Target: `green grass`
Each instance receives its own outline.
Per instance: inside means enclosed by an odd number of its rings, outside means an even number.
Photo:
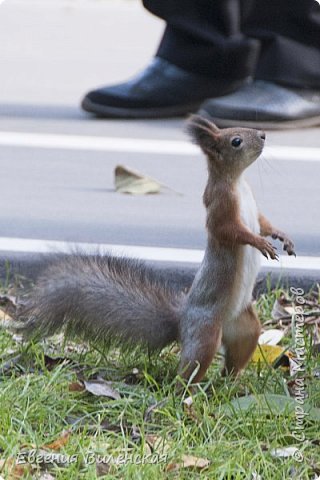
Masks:
[[[157,453],[161,459],[161,443],[152,450],[150,446],[150,434],[163,439],[162,446],[168,457],[162,463],[141,465],[130,463],[111,466],[104,478],[117,479],[158,479],[169,478],[192,479],[196,478],[230,480],[255,478],[254,473],[259,474],[263,480],[314,479],[320,471],[319,423],[306,417],[303,428],[305,440],[300,443],[292,437],[296,420],[293,411],[260,411],[233,411],[231,401],[252,394],[256,396],[274,394],[288,396],[289,372],[251,363],[239,380],[223,379],[220,375],[221,358],[216,358],[200,387],[194,395],[192,406],[188,409],[175,392],[174,379],[179,356],[168,348],[157,358],[149,359],[146,355],[128,354],[122,355],[114,351],[105,356],[93,349],[79,351],[68,344],[60,346],[51,342],[34,345],[17,343],[8,333],[0,331],[0,365],[5,364],[12,355],[21,354],[18,362],[0,375],[0,459],[7,461],[0,474],[5,478],[14,478],[12,474],[21,475],[19,470],[13,470],[12,462],[23,449],[42,448],[60,437],[63,431],[70,429],[70,435],[66,443],[56,452],[72,458],[75,454],[75,461],[64,466],[50,468],[51,475],[58,479],[97,479],[96,465],[84,462],[91,451],[94,456],[112,455],[114,459],[124,453],[138,455]],[[79,374],[86,379],[99,373],[106,380],[110,380],[121,395],[120,401],[99,397],[84,391],[70,391],[70,385],[78,381]],[[311,351],[311,342],[307,341],[306,386],[309,406],[320,407],[320,379],[313,373],[319,366],[319,359]],[[168,471],[168,465],[179,462],[183,454],[210,460],[209,466],[201,470],[194,468],[181,468],[176,471]],[[280,291],[271,291],[258,299],[257,306],[262,322],[270,319],[272,306]],[[272,448],[295,446],[303,453],[303,462],[298,462],[293,458],[276,458],[271,455]],[[56,355],[72,359],[73,363],[61,363],[48,370],[43,352],[52,349],[53,344]],[[144,420],[146,410],[153,404],[167,398],[167,403],[160,405]],[[21,478],[36,478],[36,470],[26,470]],[[101,423],[107,420],[111,426],[104,430]],[[283,344],[292,342],[290,332]],[[306,331],[306,341],[312,332]]]

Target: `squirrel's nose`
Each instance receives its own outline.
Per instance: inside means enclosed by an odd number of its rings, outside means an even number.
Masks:
[[[258,133],[261,139],[264,140],[266,139],[266,135],[264,131],[259,131]]]

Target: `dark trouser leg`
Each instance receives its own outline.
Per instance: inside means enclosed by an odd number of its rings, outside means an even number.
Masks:
[[[124,118],[151,118],[168,117],[187,114],[197,110],[205,99],[226,95],[242,86],[246,78],[254,72],[260,45],[258,40],[245,38],[240,32],[240,23],[239,0],[143,0],[145,7],[156,15],[166,20],[167,26],[156,56],[144,70],[128,81],[120,84],[102,87],[87,93],[82,102],[82,109],[103,117]]]
[[[215,78],[232,79],[242,79],[252,74],[255,68],[259,49],[259,41],[245,38],[240,31],[240,21],[239,0],[143,0],[143,4],[148,10],[166,21],[167,25],[156,55],[186,70]]]
[[[314,0],[242,0],[243,13],[242,31],[249,37],[261,40],[261,51],[255,75],[256,78],[283,84],[294,87],[320,88],[320,5]]]

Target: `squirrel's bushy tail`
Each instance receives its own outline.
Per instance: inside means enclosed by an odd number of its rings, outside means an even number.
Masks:
[[[183,298],[183,294],[166,284],[156,271],[139,260],[115,257],[108,255],[86,255],[78,253],[56,259],[48,265],[39,277],[26,302],[21,308],[18,316],[19,326],[15,329],[28,338],[37,337],[43,338],[63,330],[70,339],[77,337],[87,341],[99,342],[104,345],[115,344],[123,346],[132,346],[144,344],[151,350],[159,349],[179,338],[179,320],[178,307]]]

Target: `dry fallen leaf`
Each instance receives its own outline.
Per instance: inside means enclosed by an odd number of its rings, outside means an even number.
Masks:
[[[138,195],[150,194],[159,193],[161,189],[161,184],[155,180],[149,177],[145,176],[126,167],[119,164],[115,169],[115,187],[117,192]]]
[[[289,447],[283,447],[274,449],[270,451],[271,456],[279,458],[285,458],[292,457],[298,450],[298,448],[296,447],[291,446]]]
[[[291,316],[296,314],[296,307],[292,306],[285,306],[284,309],[288,315],[292,315]]]
[[[83,381],[85,387],[87,391],[96,396],[102,396],[114,399],[115,400],[119,400],[121,397],[119,393],[111,386],[113,382],[108,382],[104,380],[95,380],[87,381]]]
[[[194,468],[198,470],[202,470],[210,465],[210,461],[207,459],[197,457],[189,455],[183,455],[182,457],[182,461],[180,462],[175,463],[171,463],[167,466],[166,471],[175,471],[183,469],[192,468]]]
[[[49,371],[53,369],[58,365],[66,364],[70,364],[74,363],[69,359],[64,357],[52,357],[46,354],[44,354],[44,363],[46,367]]]
[[[289,315],[285,308],[286,304],[286,301],[284,297],[280,297],[280,298],[275,300],[272,310],[271,315],[274,320],[278,320],[283,318],[289,316]]]
[[[5,311],[0,309],[0,322],[4,324],[3,325],[5,328],[8,321],[9,322],[13,320]]]
[[[152,451],[150,445],[148,443],[144,443],[143,450],[144,455],[147,456],[152,455]]]
[[[172,448],[171,444],[162,437],[155,435],[148,434],[145,438],[147,442],[152,449],[154,453],[164,454],[169,453],[172,449]]]
[[[106,475],[109,474],[112,466],[110,463],[99,461],[100,462],[96,462],[96,473],[97,477],[101,477]]]
[[[56,477],[52,476],[50,473],[46,472],[44,472],[39,478],[39,480],[55,480]]]
[[[278,344],[284,336],[284,332],[282,330],[274,329],[271,329],[267,330],[261,334],[258,341],[259,345],[270,345],[274,346]]]
[[[69,440],[71,434],[70,430],[65,430],[67,431],[63,431],[59,438],[52,442],[43,446],[43,448],[54,450],[59,450],[59,449],[67,444]]]
[[[10,325],[12,329],[12,324],[13,320],[5,311],[0,309],[0,329],[9,330],[10,330]]]
[[[17,311],[18,305],[15,297],[10,295],[0,295],[0,319],[10,320],[12,321],[15,317]]]
[[[16,462],[14,458],[9,458],[5,460],[0,460],[0,472],[4,474],[6,469],[6,480],[17,480],[26,476],[26,474],[31,472],[32,468],[30,464],[16,464]]]
[[[85,389],[84,385],[81,383],[77,382],[73,382],[69,384],[68,389],[71,392],[83,392]]]

